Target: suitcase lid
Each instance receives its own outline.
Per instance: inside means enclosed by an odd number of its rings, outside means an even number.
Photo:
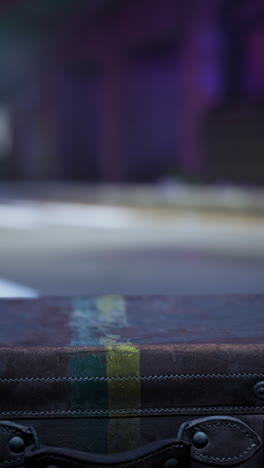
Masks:
[[[228,296],[140,297],[106,296],[95,297],[51,298],[16,300],[0,300],[0,347],[31,347],[100,346],[125,344],[142,345],[189,344],[207,343],[218,344],[251,344],[264,343],[264,322],[263,318],[264,296],[241,296]]]

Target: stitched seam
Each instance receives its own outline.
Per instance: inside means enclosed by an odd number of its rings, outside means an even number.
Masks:
[[[209,422],[202,425],[197,425],[197,427],[199,427],[203,429],[208,429],[206,428],[221,426],[225,427],[229,427],[232,429],[234,428],[245,434],[250,441],[254,442],[254,438],[252,436],[245,428],[240,426],[239,424],[232,422],[223,421],[219,422],[220,421],[212,423]]]
[[[157,455],[159,455],[166,452],[176,448],[184,448],[184,444],[177,444],[177,443],[158,450],[150,454],[140,458],[119,464],[118,464],[118,466],[123,467],[130,466],[128,465],[134,464],[134,465],[152,458]],[[81,462],[72,460],[66,457],[61,456],[57,455],[42,455],[38,457],[38,460],[45,458],[47,458],[52,461],[54,460],[65,461],[70,461],[71,465],[80,465]],[[92,464],[89,463],[89,467],[92,468],[102,468],[106,465]],[[117,465],[116,463],[110,463],[112,464],[108,464],[108,466],[113,466]]]
[[[11,428],[0,426],[1,433],[2,432],[6,432],[15,434],[19,436],[21,436],[21,432],[13,428]]]
[[[108,410],[98,409],[90,410],[86,409],[74,410],[36,410],[6,411],[0,411],[1,415],[9,416],[14,415],[67,415],[65,414],[74,415],[81,415],[79,414],[88,415],[109,415],[109,413],[113,414],[126,414],[124,415],[133,414],[141,414],[164,413],[170,413],[207,412],[218,412],[249,411],[264,411],[264,406],[246,406],[248,407],[240,406],[236,407],[232,406],[220,407],[194,407],[186,408],[182,407],[176,408],[160,408],[138,409],[124,409]]]
[[[16,457],[18,458],[14,458],[10,460],[0,460],[0,466],[4,464],[8,464],[20,461],[23,461],[23,457]]]
[[[249,446],[243,453],[238,456],[228,457],[214,457],[200,454],[197,452],[193,452],[197,457],[198,458],[206,460],[223,461],[237,460],[241,458],[248,453],[251,449],[251,448],[255,448],[253,446]]]
[[[0,383],[25,382],[59,382],[70,381],[68,382],[77,381],[125,381],[138,380],[142,381],[161,380],[171,380],[183,378],[185,379],[194,378],[226,378],[257,377],[264,377],[264,373],[232,373],[228,374],[224,373],[214,373],[204,374],[176,374],[160,375],[138,376],[126,376],[98,377],[100,376],[82,377],[67,376],[61,377],[24,377],[4,378],[0,378]]]
[[[228,427],[232,429],[236,429],[242,433],[245,434],[251,443],[240,455],[238,455],[231,457],[217,457],[206,455],[201,454],[198,452],[192,452],[196,455],[201,459],[210,460],[226,461],[235,459],[239,459],[243,457],[245,455],[252,449],[256,447],[256,444],[254,439],[250,433],[243,427],[239,426],[237,423],[225,422],[216,422],[214,423],[207,423],[202,425],[198,425],[196,426],[197,428],[206,429],[212,427],[222,426],[223,427]]]

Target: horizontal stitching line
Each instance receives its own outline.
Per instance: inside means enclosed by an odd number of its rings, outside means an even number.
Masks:
[[[23,459],[23,457],[15,457],[17,458],[13,458],[9,460],[0,460],[0,464],[7,464],[5,465],[12,463],[20,461],[24,460]]]
[[[254,411],[258,410],[262,411],[264,410],[264,406],[258,406],[254,407],[246,406],[248,407],[240,406],[235,407],[229,406],[231,407],[202,407],[180,408],[161,408],[139,409],[127,409],[105,410],[101,409],[95,410],[88,410],[84,409],[76,410],[35,410],[31,411],[27,410],[23,411],[0,411],[0,414],[5,416],[18,415],[63,415],[67,414],[72,415],[109,415],[109,414],[113,415],[126,414],[126,415],[133,414],[141,414],[164,413],[170,413],[203,412],[208,412],[212,411],[223,412],[243,411],[247,410]]]
[[[0,383],[17,382],[26,382],[37,381],[42,382],[49,381],[47,382],[53,381],[57,382],[64,381],[121,381],[140,380],[142,381],[155,380],[171,380],[183,378],[229,378],[252,377],[264,377],[264,373],[231,373],[229,374],[213,373],[211,374],[176,374],[160,375],[138,376],[123,376],[101,377],[97,376],[85,377],[70,376],[58,377],[24,377],[4,378],[0,378]]]
[[[238,460],[242,458],[244,456],[248,454],[251,450],[252,449],[256,447],[253,445],[252,445],[248,447],[240,454],[235,456],[225,457],[217,457],[206,455],[204,455],[198,452],[194,452],[194,455],[198,456],[196,457],[203,460],[221,461],[225,461]]]
[[[1,426],[1,422],[0,425],[0,431],[3,432],[11,433],[21,436],[21,431],[19,431],[13,428],[5,427]]]

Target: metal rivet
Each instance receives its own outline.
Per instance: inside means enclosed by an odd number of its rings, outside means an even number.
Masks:
[[[264,399],[264,381],[257,383],[254,387],[254,391],[256,396],[261,399]]]
[[[9,447],[11,451],[15,453],[19,453],[23,451],[25,447],[25,445],[24,440],[20,437],[16,436],[11,439],[10,439],[9,443]]]
[[[193,445],[197,448],[204,448],[208,443],[208,437],[206,433],[199,431],[194,434],[192,441]]]
[[[168,459],[163,465],[163,468],[174,468],[179,467],[179,464],[177,459],[171,458],[172,459]]]

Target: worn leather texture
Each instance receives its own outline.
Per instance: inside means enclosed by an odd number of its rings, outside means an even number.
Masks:
[[[142,346],[137,348],[127,345],[108,348],[22,349],[4,349],[1,361],[1,402],[0,415],[2,419],[35,426],[44,445],[102,454],[116,453],[133,449],[158,440],[176,437],[180,424],[204,417],[220,416],[237,418],[263,439],[263,399],[255,391],[255,386],[263,380],[264,347],[260,345],[245,346],[235,345]],[[218,426],[209,429],[214,442],[213,456],[207,452],[200,459],[193,457],[191,467],[203,465],[212,466],[213,458],[225,458],[223,466],[228,466],[230,457],[246,468],[261,467],[263,463],[262,451],[249,450],[247,442],[251,438],[240,431],[234,431],[222,425],[220,432]],[[4,451],[2,458],[7,459]]]
[[[101,456],[143,450],[146,445],[168,439],[179,440],[178,431],[185,423],[185,431],[181,437],[191,450],[191,468],[215,466],[240,466],[244,468],[260,468],[264,467],[263,448],[264,396],[264,330],[263,322],[264,296],[256,296],[247,298],[232,296],[225,298],[128,298],[112,297],[18,301],[0,301],[0,360],[0,420],[24,426],[24,429],[13,428],[11,432],[0,428],[0,467],[20,466],[25,453],[27,465],[69,467],[71,451],[82,452],[73,468],[79,468],[83,456],[95,453],[103,467]],[[25,451],[23,455],[10,452],[9,439],[17,435],[25,440]],[[32,425],[38,434],[42,448],[33,455],[30,451],[32,432],[26,433]],[[209,439],[205,447],[195,447],[192,440],[196,432],[204,432]]]
[[[220,467],[241,465],[246,466],[261,466],[262,455],[257,457],[263,447],[263,441],[253,429],[239,419],[225,416],[212,416],[193,420],[181,425],[177,435],[174,439],[158,440],[149,444],[139,446],[129,451],[106,454],[92,453],[87,451],[83,452],[66,446],[62,447],[40,445],[39,436],[35,427],[23,426],[10,422],[0,421],[0,467],[9,466],[31,468],[64,467],[87,468],[98,467],[105,468],[109,467],[123,468],[128,467],[142,468],[146,467],[151,468],[177,466],[182,468],[193,467],[200,463],[210,466],[216,466]],[[18,439],[18,450],[12,448],[17,446],[11,443]],[[197,436],[201,443],[197,445]],[[119,432],[114,435],[119,438]],[[56,421],[51,422],[56,426]]]
[[[26,348],[4,349],[1,354],[0,374],[1,394],[5,403],[0,409],[0,418],[35,417],[108,417],[110,407],[112,416],[133,416],[194,414],[237,413],[262,414],[264,400],[257,397],[254,391],[254,385],[264,380],[264,345],[192,345],[138,346],[122,345],[109,349],[102,348]]]

